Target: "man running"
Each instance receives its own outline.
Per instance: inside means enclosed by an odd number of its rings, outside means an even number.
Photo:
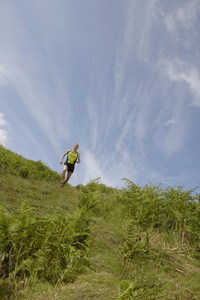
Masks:
[[[78,151],[77,153],[77,148],[78,150],[79,146],[76,142],[73,147],[73,150],[69,149],[63,154],[61,159],[60,164],[64,163],[63,162],[63,160],[66,154],[68,154],[67,157],[66,161],[64,164],[62,174],[62,178],[61,187],[63,187],[65,183],[67,183],[69,180],[71,176],[74,171],[75,165],[75,163],[80,163],[80,155]],[[65,178],[65,174],[68,170],[66,180]]]

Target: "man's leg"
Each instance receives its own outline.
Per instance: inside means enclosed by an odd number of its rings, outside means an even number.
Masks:
[[[64,183],[67,183],[70,178],[72,174],[73,173],[68,171],[66,179],[65,178]]]
[[[62,173],[62,182],[64,182],[65,178],[65,174],[68,168],[66,165],[64,165]]]

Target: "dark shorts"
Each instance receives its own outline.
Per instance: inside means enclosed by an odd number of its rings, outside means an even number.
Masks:
[[[72,173],[74,172],[75,164],[71,164],[67,162],[65,162],[64,165],[66,165],[68,167],[68,171]]]

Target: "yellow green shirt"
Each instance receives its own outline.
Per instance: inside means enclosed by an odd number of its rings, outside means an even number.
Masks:
[[[71,164],[74,164],[77,158],[78,154],[78,152],[74,153],[73,152],[71,149],[68,155],[68,159],[67,162]]]

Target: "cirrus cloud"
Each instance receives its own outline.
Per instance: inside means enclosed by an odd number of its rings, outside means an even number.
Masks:
[[[8,133],[6,129],[5,130],[5,125],[6,127],[7,123],[3,114],[1,112],[0,115],[0,144],[4,146],[6,146],[8,138]]]
[[[171,81],[178,82],[185,82],[193,96],[192,106],[193,105],[199,107],[200,107],[200,73],[199,71],[193,64],[175,57],[176,58],[170,59],[172,60],[167,59],[162,61],[161,65],[167,75]]]

